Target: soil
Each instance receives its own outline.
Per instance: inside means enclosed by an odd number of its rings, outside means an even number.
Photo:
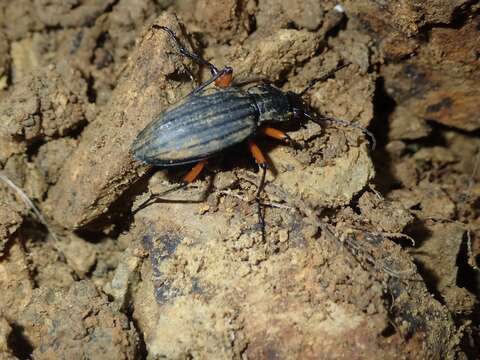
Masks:
[[[0,314],[0,358],[5,359],[398,359],[475,359],[480,357],[480,235],[480,120],[478,110],[480,71],[480,2],[467,0],[433,2],[356,0],[343,2],[286,0],[155,0],[59,1],[23,0],[0,2]],[[256,140],[266,154],[270,165],[262,198],[265,228],[259,226],[255,196],[261,174],[245,146],[234,147],[209,160],[206,171],[190,186],[154,197],[177,186],[189,166],[156,168],[133,159],[130,144],[146,125],[208,78],[209,71],[179,54],[167,34],[154,25],[168,26],[188,48],[219,67],[232,66],[237,83],[266,80],[283,90],[301,93],[311,115],[319,114],[322,121],[293,121],[284,127],[298,147],[260,137]],[[360,128],[368,128],[375,135],[375,142]]]

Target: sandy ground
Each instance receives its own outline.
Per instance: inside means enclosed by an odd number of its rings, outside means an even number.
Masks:
[[[363,0],[337,2],[309,0],[165,0],[91,0],[57,1],[25,0],[0,2],[0,289],[0,359],[474,359],[479,357],[479,288],[480,120],[478,113],[480,69],[479,1],[416,2],[409,0],[386,2]],[[190,167],[154,168],[134,160],[130,143],[147,124],[186,95],[210,73],[177,53],[170,38],[153,24],[171,27],[186,46],[220,67],[230,65],[238,82],[264,78],[284,91],[302,92],[312,112],[354,124],[350,126],[294,120],[283,128],[301,146],[293,147],[258,136],[258,142],[267,155],[270,166],[262,198],[266,227],[263,237],[254,200],[260,174],[245,145],[231,148],[211,159],[199,179],[188,187],[161,197],[149,206],[141,206],[150,196],[174,187]],[[34,215],[19,190],[37,205],[45,221]],[[359,128],[368,127],[376,136],[377,148]]]

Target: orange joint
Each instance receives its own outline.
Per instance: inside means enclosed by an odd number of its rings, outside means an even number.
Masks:
[[[270,127],[262,127],[260,130],[262,133],[270,137],[280,140],[284,140],[288,139],[288,135],[283,132],[283,131]]]
[[[254,142],[250,140],[248,143],[249,148],[257,164],[266,164],[267,162],[263,154],[260,149]]]
[[[183,181],[186,183],[190,183],[194,181],[199,175],[205,166],[207,162],[207,160],[201,160],[183,177]]]
[[[233,80],[233,74],[230,70],[230,72],[226,72],[220,76],[216,81],[215,79],[215,85],[218,87],[222,88],[226,88],[230,86]]]

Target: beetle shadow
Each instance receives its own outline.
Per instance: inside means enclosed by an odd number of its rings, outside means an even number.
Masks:
[[[158,203],[186,203],[191,204],[200,203],[204,202],[207,198],[209,194],[213,192],[213,186],[215,175],[215,173],[212,173],[207,176],[207,185],[201,193],[199,198],[195,199],[186,199],[164,198],[164,196],[177,191],[187,188],[190,184],[186,183],[181,183],[172,187],[169,189],[158,194],[153,194],[146,200],[135,209],[131,211],[133,216],[134,215],[141,210],[151,205]],[[176,170],[174,174],[167,174],[167,177],[170,182],[174,182],[178,181],[178,174]],[[163,168],[158,168],[159,171]]]
[[[173,171],[168,171],[166,177],[170,183],[178,183],[160,194],[154,194],[133,210],[132,215],[149,206],[158,203],[184,203],[189,204],[202,203],[207,199],[208,195],[214,193],[214,183],[216,172],[212,170],[208,171],[208,165],[207,167],[208,175],[203,177],[208,178],[207,186],[203,190],[197,199],[192,199],[164,198],[165,195],[188,188],[191,184],[179,183],[180,174],[189,170],[192,165],[184,165]],[[246,169],[253,169],[257,167],[257,172],[260,182],[260,175],[261,169],[255,165],[255,159],[249,154],[247,144],[241,143],[228,149],[224,153],[212,158],[211,162],[215,164],[213,168],[225,171],[232,171],[239,168]],[[279,171],[269,154],[270,151],[278,146],[290,146],[279,141],[261,136],[254,136],[255,142],[259,144],[266,159],[268,164],[268,169],[274,177],[278,176]],[[300,123],[294,124],[282,124],[281,129],[287,131],[301,127]],[[157,171],[166,168],[158,167]]]

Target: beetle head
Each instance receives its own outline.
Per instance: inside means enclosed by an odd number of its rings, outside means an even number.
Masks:
[[[295,93],[290,91],[289,90],[286,94],[287,97],[293,114],[293,118],[297,120],[302,120],[306,118],[311,120],[312,116],[310,114],[310,109],[307,103],[302,99],[301,95]]]

